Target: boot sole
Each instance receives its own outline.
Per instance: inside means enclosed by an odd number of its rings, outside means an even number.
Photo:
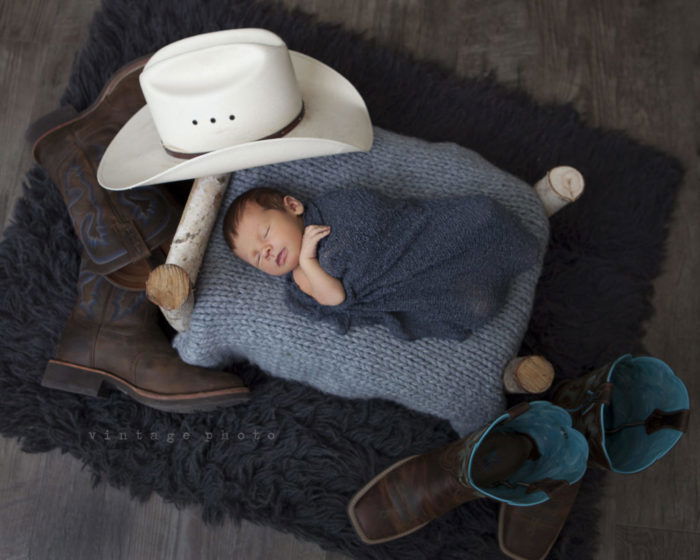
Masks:
[[[32,144],[32,155],[35,161],[38,161],[36,154],[37,145],[48,135],[91,114],[118,85],[126,76],[135,71],[143,68],[152,55],[149,54],[133,61],[120,68],[110,79],[93,103],[83,111],[79,113],[70,106],[65,106],[43,116],[29,126],[25,135]],[[71,115],[72,112],[75,117],[64,120]]]
[[[347,513],[357,534],[365,544],[379,544],[397,539],[412,533],[427,525],[430,521],[423,523],[403,532],[379,539],[372,539],[366,536],[358,520],[355,515],[354,510],[357,503],[374,484],[390,472],[398,468],[419,455],[413,455],[395,463],[378,474],[373,478],[354,495],[347,507]]]
[[[203,392],[165,395],[140,388],[106,371],[50,359],[41,382],[43,387],[96,397],[101,396],[104,383],[128,395],[135,400],[145,405],[165,412],[188,413],[199,411],[209,411],[228,406],[242,404],[250,399],[250,392],[248,388],[244,387]]]

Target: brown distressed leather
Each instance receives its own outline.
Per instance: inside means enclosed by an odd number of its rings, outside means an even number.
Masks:
[[[113,273],[131,263],[142,261],[139,271],[148,270],[147,260],[154,249],[172,239],[180,219],[182,208],[165,186],[151,186],[121,191],[108,191],[98,184],[96,173],[99,162],[110,141],[133,114],[146,104],[137,79],[149,57],[145,57],[129,64],[117,71],[105,86],[93,105],[70,120],[47,126],[48,130],[38,134],[33,150],[34,158],[46,171],[63,196],[77,236],[86,250],[83,258],[87,269],[102,275]],[[134,290],[133,274],[130,283],[122,286]],[[113,281],[120,282],[118,274]]]
[[[583,433],[587,440],[589,447],[588,465],[611,471],[611,466],[603,447],[603,436],[600,418],[602,407],[610,403],[613,385],[607,381],[610,364],[601,367],[575,379],[564,381],[555,389],[551,402],[569,411],[574,428]]]
[[[498,538],[501,551],[508,556],[517,560],[543,560],[548,554],[559,535],[574,503],[582,482],[578,482],[572,485],[564,484],[550,494],[550,499],[542,504],[526,507],[517,507],[502,503],[500,507],[499,515]]]
[[[394,539],[414,531],[466,501],[481,497],[479,493],[468,487],[461,484],[458,479],[459,452],[464,448],[463,442],[458,441],[444,448],[395,464],[395,468],[383,473],[381,478],[354,504],[351,515],[358,533],[363,541],[372,544]]]
[[[67,323],[53,358],[49,363],[41,384],[49,387],[98,396],[103,382],[123,391],[138,401],[157,409],[184,413],[241,403],[248,399],[250,393],[239,377],[234,374],[210,370],[189,365],[182,362],[157,324],[157,308],[146,300],[145,293],[119,289],[104,278],[82,268],[79,283],[79,299]]]
[[[463,503],[484,496],[462,476],[462,463],[468,461],[474,445],[490,424],[466,437],[422,455],[410,457],[394,464],[375,477],[353,497],[348,506],[348,514],[358,535],[366,544],[376,544],[402,537],[415,531]],[[504,480],[519,468],[525,460],[538,453],[529,437],[521,434],[492,432],[484,439],[473,458],[472,479],[481,487],[493,486]],[[528,409],[521,406],[512,418]]]

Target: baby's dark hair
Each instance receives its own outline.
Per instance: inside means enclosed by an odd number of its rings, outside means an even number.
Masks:
[[[236,197],[226,211],[223,223],[223,232],[224,238],[232,252],[235,248],[233,240],[238,233],[237,229],[244,210],[248,202],[255,202],[263,208],[268,209],[285,210],[284,199],[285,193],[273,188],[265,187],[256,187],[245,192]]]

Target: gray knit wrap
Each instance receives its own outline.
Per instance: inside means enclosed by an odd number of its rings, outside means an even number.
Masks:
[[[470,433],[504,409],[501,375],[505,366],[516,354],[526,328],[548,238],[548,221],[542,206],[530,185],[488,163],[479,154],[452,143],[432,143],[376,128],[372,151],[295,161],[236,172],[227,191],[197,280],[196,301],[189,330],[176,336],[173,344],[185,362],[214,369],[246,358],[271,375],[305,383],[321,391],[348,398],[380,398],[394,401],[412,409],[447,419],[460,435]],[[327,190],[355,186],[368,186],[394,197],[438,197],[459,194],[483,193],[497,200],[517,215],[538,240],[540,251],[537,265],[515,278],[504,307],[491,321],[462,342],[432,338],[407,341],[392,337],[385,327],[377,325],[354,328],[342,336],[324,323],[314,322],[286,308],[284,279],[268,276],[234,257],[222,237],[222,223],[225,210],[237,195],[256,186],[271,186],[307,200]]]

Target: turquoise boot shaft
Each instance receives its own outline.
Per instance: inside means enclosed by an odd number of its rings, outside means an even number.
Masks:
[[[612,363],[574,380],[565,382],[556,389],[553,399],[554,403],[568,410],[572,417],[574,426],[586,436],[590,449],[590,464],[623,474],[631,474],[644,470],[669,452],[676,444],[687,429],[690,406],[688,392],[682,381],[665,362],[654,357],[623,355]]]
[[[574,484],[582,478],[587,466],[588,446],[585,437],[573,427],[571,417],[565,410],[546,401],[529,402],[529,409],[513,418],[508,414],[503,414],[489,425],[470,449],[463,450],[461,455],[462,465],[461,473],[467,484],[483,495],[507,504],[521,506],[533,506],[547,501],[551,492],[558,487]],[[503,480],[484,486],[474,475],[475,462],[497,462],[496,451],[493,458],[484,455],[480,450],[482,445],[490,439],[508,434],[521,434],[530,438],[536,451],[513,473]]]

